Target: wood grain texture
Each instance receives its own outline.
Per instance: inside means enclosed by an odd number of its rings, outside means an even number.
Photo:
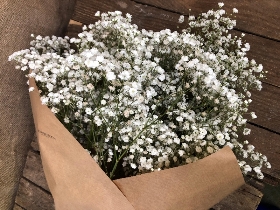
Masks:
[[[237,0],[233,1],[229,0],[221,1],[225,3],[224,8],[230,14],[233,8],[237,8],[239,12],[236,16],[237,24],[236,28],[240,30],[246,31],[264,36],[275,39],[280,40],[280,24],[279,26],[280,18],[279,11],[280,5],[280,1],[276,0],[266,0],[268,1],[258,0],[251,1]],[[159,0],[135,0],[135,2],[146,4],[171,11],[177,12],[183,14],[189,14],[189,9],[191,9],[191,14],[196,16],[211,9],[215,9],[218,8],[218,2],[222,2],[219,0],[210,0],[212,1],[204,0],[177,0],[173,1]]]
[[[249,43],[251,47],[250,51],[248,53],[248,58],[251,59],[255,59],[257,63],[262,64],[263,64],[265,72],[266,71],[268,71],[266,75],[266,79],[263,79],[263,82],[277,86],[280,88],[280,56],[279,58],[280,50],[280,42],[278,42],[257,36],[249,34],[246,34],[244,38],[245,38],[245,41]]]
[[[245,179],[245,183],[253,187],[261,192],[262,192],[265,187],[265,185],[262,181],[262,180],[257,179],[247,176],[243,178]]]
[[[13,210],[26,210],[20,206],[16,204],[15,204],[13,208]]]
[[[276,132],[280,133],[280,111],[279,106],[280,92],[280,88],[267,84],[263,84],[263,89],[260,91],[252,91],[252,97],[251,97],[253,101],[250,105],[249,108],[249,112],[253,111],[257,113],[257,118],[251,121],[254,123],[269,129],[275,132]]]
[[[27,210],[54,210],[54,204],[52,196],[48,193],[32,183],[27,180],[23,178],[20,181],[18,192],[15,202],[17,204],[23,208]]]
[[[39,154],[33,151],[29,151],[28,154],[25,167],[23,172],[23,176],[30,181],[48,191],[50,191],[49,190],[45,177],[43,170],[43,168],[40,156]]]
[[[178,20],[179,15],[178,14],[162,10],[157,8],[136,3],[128,0],[116,1],[108,1],[104,2],[100,1],[93,1],[81,0],[77,2],[74,14],[73,19],[86,24],[94,23],[99,19],[93,15],[99,10],[103,12],[118,10],[122,11],[124,13],[129,13],[133,15],[132,22],[137,25],[140,29],[145,28],[145,29],[160,30],[167,28],[173,30],[177,30]],[[264,81],[267,83],[280,87],[280,69],[278,68],[280,65],[280,59],[278,55],[280,54],[280,42],[271,40],[258,36],[257,36],[246,33],[245,40],[251,44],[251,49],[248,54],[249,59],[255,59],[259,63],[263,64],[265,70],[268,71],[267,77]],[[69,25],[67,35],[71,37],[77,37],[76,33],[82,32],[81,26],[75,25]],[[173,4],[177,5],[177,1],[165,1],[166,4]],[[241,36],[241,33],[233,29],[232,34]]]
[[[267,156],[269,162],[271,163],[272,167],[273,168],[269,169],[264,168],[262,169],[265,174],[265,177],[268,179],[263,181],[268,183],[274,180],[268,180],[273,178],[276,183],[273,184],[277,184],[277,182],[280,182],[280,135],[278,134],[273,133],[261,128],[249,124],[248,126],[251,130],[251,134],[247,136],[240,137],[240,140],[248,140],[250,144],[254,145],[255,146],[255,150]]]
[[[260,202],[263,195],[260,191],[253,187],[247,184],[245,184],[236,191],[228,196],[224,199],[214,206],[213,205],[212,210],[249,210],[256,209],[258,206]]]
[[[82,32],[82,26],[80,25],[73,24],[69,24],[66,34],[67,36],[72,38],[73,37],[78,38],[78,34]]]
[[[36,133],[35,133],[32,140],[31,145],[31,149],[33,149],[29,151],[33,151],[39,153],[39,145],[38,145]]]
[[[89,24],[95,22],[100,19],[94,16],[96,11],[105,12],[118,10],[124,13],[129,13],[133,16],[132,23],[137,24],[140,29],[144,28],[148,30],[152,29],[153,30],[159,30],[163,29],[168,28],[174,31],[177,29],[177,21],[180,15],[175,13],[163,11],[159,9],[145,5],[139,4],[129,0],[113,0],[103,1],[93,0],[89,1],[85,0],[79,0],[76,5],[73,17],[71,18],[74,20],[85,24]]]

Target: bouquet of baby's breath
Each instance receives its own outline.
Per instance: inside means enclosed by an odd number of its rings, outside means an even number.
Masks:
[[[239,165],[244,174],[253,170],[259,178],[263,178],[261,166],[271,167],[265,156],[254,151],[254,147],[247,142],[240,142],[237,133],[249,134],[251,129],[245,128],[247,120],[243,117],[248,111],[248,106],[252,100],[249,90],[262,88],[259,78],[263,77],[263,67],[245,56],[251,45],[242,42],[242,37],[233,37],[228,33],[236,24],[235,20],[225,16],[226,12],[221,8],[223,4],[219,3],[220,9],[216,11],[211,10],[197,18],[189,15],[186,28],[179,32],[172,32],[168,29],[157,32],[138,29],[136,25],[131,24],[131,14],[123,16],[121,12],[95,13],[102,18],[94,24],[84,27],[78,38],[42,37],[38,35],[29,48],[15,53],[8,58],[21,63],[15,68],[30,72],[26,76],[35,79],[41,95],[41,102],[48,106],[57,117],[82,145],[111,179],[159,170],[195,162],[215,152],[226,145],[230,146],[238,158]],[[180,28],[184,20],[184,15],[179,18]],[[251,112],[252,118],[256,118],[255,113]],[[237,9],[233,9],[233,13],[238,13]]]

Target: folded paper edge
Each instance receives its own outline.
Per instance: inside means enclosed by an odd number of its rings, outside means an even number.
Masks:
[[[195,209],[208,209],[239,188],[245,183],[240,169],[235,156],[229,147],[227,146],[215,153],[194,163],[165,170],[122,179],[114,180],[114,182],[137,210],[148,209]]]
[[[201,174],[206,173],[205,168],[197,167],[201,162],[204,162],[218,155],[226,149],[230,161],[222,164],[231,163],[230,167],[233,171],[234,176],[231,181],[236,183],[230,186],[231,190],[224,192],[215,199],[210,202],[205,202],[205,198],[199,202],[193,202],[199,204],[197,209],[207,209],[244,184],[244,180],[234,155],[229,148],[225,148],[208,157],[191,164],[161,171],[117,180],[111,181],[99,167],[90,156],[58,120],[50,110],[45,106],[41,104],[38,91],[34,79],[30,79],[30,86],[36,89],[30,93],[33,114],[44,170],[48,184],[55,201],[56,209],[91,209],[114,209],[122,203],[121,209],[144,209],[145,205],[140,202],[138,194],[139,192],[141,199],[155,201],[158,197],[157,193],[151,194],[151,191],[165,192],[167,197],[173,194],[177,194],[183,201],[178,205],[187,205],[191,206],[193,204],[186,204],[184,197],[195,197],[188,193],[182,196],[182,193],[174,192],[174,187],[168,188],[168,182],[166,182],[162,188],[149,189],[154,185],[146,183],[152,183],[154,178],[158,182],[165,180],[171,180],[174,173],[178,176],[181,170],[187,172],[191,167],[190,174]],[[85,184],[92,186],[91,192],[86,191],[86,195],[80,197],[80,201],[71,201],[69,194],[73,193],[77,196],[77,191],[81,186],[86,187],[84,183],[77,176],[77,172],[69,176],[69,170],[77,165],[71,166],[71,160],[73,163],[78,156],[82,156],[83,164],[86,164],[83,169],[91,168],[90,169],[79,173],[87,173],[88,177],[82,179],[90,183]],[[71,139],[70,143],[77,151],[69,154],[69,151],[61,152],[61,145],[57,143],[56,138],[63,136],[61,133],[66,133],[67,138]],[[100,190],[105,187],[109,189],[102,192],[102,196],[92,202],[89,199],[88,192],[93,196],[97,196],[94,187],[98,185]],[[176,209],[175,207],[178,203],[178,199],[174,199],[177,203],[165,197],[162,201],[165,207],[171,207],[171,209]],[[57,163],[62,160],[55,160],[55,158],[49,156],[54,156],[63,160],[62,162],[70,163],[65,169],[62,165]],[[65,176],[63,178],[69,181],[62,181],[60,170],[66,170],[68,173],[61,173]],[[49,127],[51,123],[55,125],[60,124],[59,128],[62,128],[57,132],[61,135],[56,134],[58,127]],[[200,191],[209,191],[208,187],[204,186]],[[203,176],[198,176],[197,179],[207,178],[207,174]],[[47,115],[52,122],[47,122],[45,119]],[[112,198],[112,202],[107,202],[108,196]],[[71,156],[70,161],[62,159]],[[98,170],[98,176],[91,176]],[[216,171],[210,170],[211,173],[220,174]],[[47,131],[41,128],[47,125]],[[181,178],[185,176],[185,173],[181,173]],[[106,199],[106,203],[102,202],[102,198]],[[59,154],[61,153],[68,155],[66,157]],[[63,189],[63,184],[65,188],[65,183],[67,183],[66,189]],[[142,185],[144,180],[147,185]],[[226,183],[222,188],[227,188]],[[153,209],[150,204],[148,209]],[[84,203],[89,201],[89,205]],[[212,166],[215,167],[213,160]],[[81,189],[83,195],[84,189]],[[103,184],[99,184],[102,180]],[[56,145],[60,148],[55,148]],[[214,194],[218,193],[215,190]],[[192,191],[190,188],[188,191]],[[167,190],[173,190],[172,192]],[[64,202],[70,202],[67,204]],[[98,200],[99,204],[96,203]]]
[[[41,104],[39,93],[36,85],[34,79],[29,80],[30,87],[34,87],[34,91],[30,92],[30,97],[32,109],[41,156],[44,171],[49,188],[54,199],[56,210],[66,210],[107,209],[132,210],[134,208],[122,193],[107,176],[88,153],[59,121],[47,106]]]

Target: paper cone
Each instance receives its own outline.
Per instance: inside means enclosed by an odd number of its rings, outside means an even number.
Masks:
[[[56,210],[91,210],[95,209],[106,210],[119,210],[129,210],[134,209],[130,203],[114,184],[100,168],[96,162],[92,158],[82,147],[77,141],[59,121],[47,106],[42,105],[40,99],[37,89],[29,93],[30,94],[32,109],[37,135],[43,167],[48,185],[54,199]],[[36,87],[34,81],[35,80],[30,80],[30,87]]]
[[[36,88],[30,94],[32,109],[43,166],[47,181],[55,203],[56,210],[107,210],[121,210],[132,209],[159,210],[172,209],[176,210],[193,209],[197,210],[202,209],[208,209],[245,183],[236,159],[228,146],[212,155],[194,163],[162,171],[111,181],[92,158],[46,106],[42,105],[36,85],[32,78],[29,85]]]

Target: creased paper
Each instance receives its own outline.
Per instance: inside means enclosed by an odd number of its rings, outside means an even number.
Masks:
[[[30,94],[32,109],[43,166],[44,172],[46,176],[47,182],[55,202],[55,209],[60,210],[130,210],[134,209],[139,210],[164,210],[171,209],[178,210],[191,209],[198,210],[208,209],[244,184],[244,180],[236,159],[233,153],[229,147],[225,147],[216,153],[194,163],[166,170],[111,181],[98,165],[59,121],[51,111],[46,106],[41,104],[38,91],[36,88]],[[36,87],[34,80],[30,79],[30,87]]]

